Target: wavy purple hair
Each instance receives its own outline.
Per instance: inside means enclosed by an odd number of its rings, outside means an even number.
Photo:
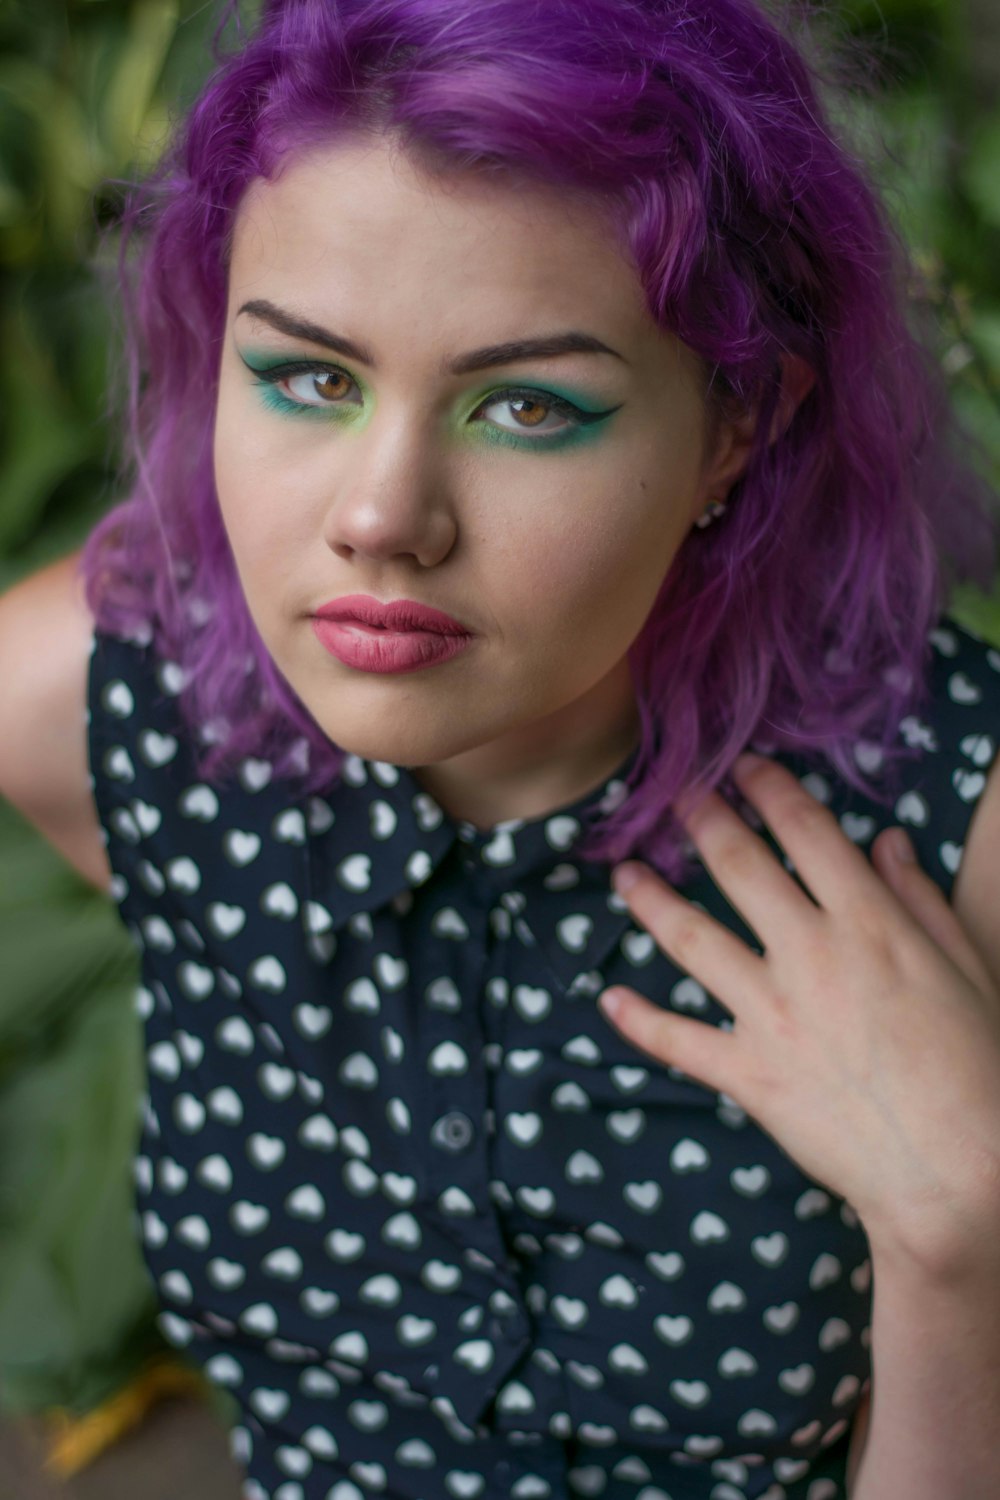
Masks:
[[[668,810],[679,796],[719,785],[746,744],[823,757],[852,785],[879,802],[893,793],[865,778],[853,753],[860,740],[882,746],[886,771],[907,754],[895,733],[901,717],[924,701],[928,632],[957,580],[989,581],[997,537],[977,479],[957,458],[946,399],[931,360],[907,326],[905,255],[861,166],[833,136],[803,53],[752,0],[270,0],[255,31],[217,65],[151,178],[125,195],[117,293],[124,301],[130,493],[87,538],[83,562],[89,601],[100,628],[125,635],[144,630],[186,674],[179,707],[200,742],[200,773],[222,779],[247,754],[272,758],[277,775],[300,778],[303,793],[332,783],[344,759],[275,668],[245,605],[215,496],[211,443],[232,223],[250,181],[274,176],[295,151],[358,129],[392,132],[431,166],[523,174],[605,202],[642,282],[651,316],[703,359],[713,406],[760,409],[756,450],[723,520],[686,538],[629,657],[642,720],[642,743],[625,801],[591,828],[580,851],[610,861],[638,852],[676,880],[684,869],[683,832]],[[780,438],[768,444],[788,356],[811,367],[816,382]]]

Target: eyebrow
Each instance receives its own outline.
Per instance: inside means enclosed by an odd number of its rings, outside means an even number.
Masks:
[[[529,339],[509,341],[472,350],[444,363],[441,374],[462,375],[490,367],[514,362],[576,353],[607,354],[628,363],[622,355],[592,335],[578,331],[568,331]],[[237,315],[246,314],[269,325],[281,333],[320,345],[374,369],[377,365],[367,347],[281,309],[266,300],[252,300],[240,306]]]

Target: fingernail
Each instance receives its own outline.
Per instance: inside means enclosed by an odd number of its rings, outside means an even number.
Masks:
[[[619,992],[612,989],[604,992],[599,999],[599,1003],[603,1011],[613,1020],[622,1009],[622,998]]]
[[[898,862],[910,864],[916,863],[916,855],[910,839],[903,828],[894,828],[890,836],[891,846],[891,852]]]
[[[625,863],[615,869],[612,876],[612,883],[616,891],[620,894],[625,894],[636,885],[640,877],[641,871],[637,864]]]
[[[734,763],[734,768],[737,772],[748,771],[763,763],[766,758],[753,752],[746,751],[740,754],[736,759]]]

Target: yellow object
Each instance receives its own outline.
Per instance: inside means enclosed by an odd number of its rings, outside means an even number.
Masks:
[[[159,1356],[139,1371],[129,1384],[89,1412],[77,1417],[61,1407],[45,1412],[48,1451],[44,1463],[45,1469],[64,1479],[72,1477],[142,1422],[149,1411],[160,1399],[176,1395],[207,1395],[208,1387],[198,1371],[170,1357]]]

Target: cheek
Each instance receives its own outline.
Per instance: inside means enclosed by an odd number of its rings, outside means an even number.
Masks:
[[[511,602],[517,601],[525,618],[558,620],[561,638],[570,642],[624,632],[631,639],[639,630],[685,534],[679,508],[649,486],[643,491],[636,480],[630,494],[628,484],[615,484],[609,504],[561,508],[557,524],[534,526],[523,538],[523,545],[506,556]]]
[[[232,550],[245,582],[250,582],[256,569],[265,566],[271,576],[284,571],[283,560],[295,553],[307,534],[308,507],[292,500],[303,492],[289,473],[288,464],[252,434],[252,425],[237,419],[237,412],[221,400],[214,434],[214,472],[219,507]]]

